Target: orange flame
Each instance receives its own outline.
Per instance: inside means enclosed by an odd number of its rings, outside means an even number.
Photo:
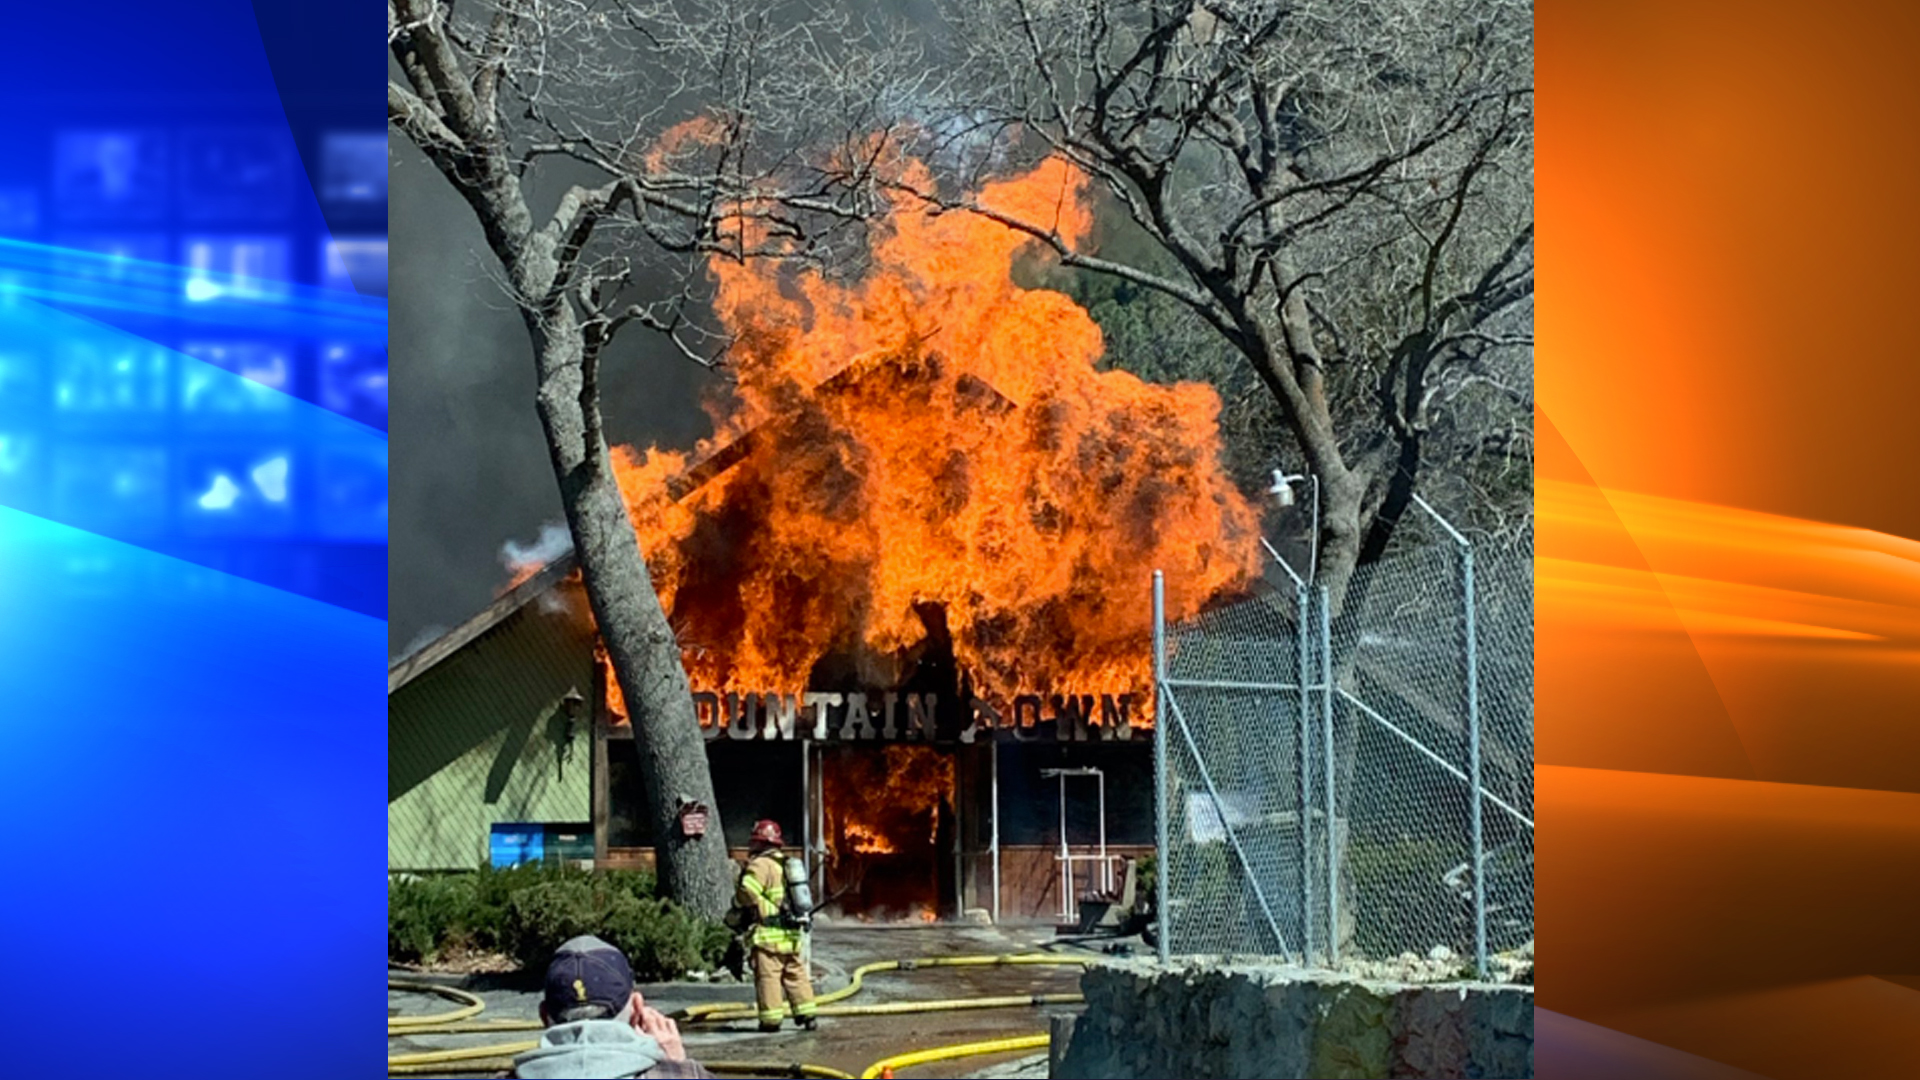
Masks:
[[[624,695],[611,664],[605,644],[596,637],[594,646],[596,665],[603,677],[605,704],[608,712],[615,723],[625,723],[627,715],[624,705]]]
[[[850,823],[845,826],[845,834],[852,850],[864,854],[890,854],[897,850],[896,846],[886,838],[873,830],[859,823]]]
[[[822,756],[825,834],[833,856],[828,865],[827,886],[842,911],[889,911],[903,914],[917,907],[936,908],[939,891],[939,834],[943,824],[952,827],[956,790],[955,758],[926,745],[888,744],[879,753],[846,751]]]
[[[901,844],[931,850],[938,827],[938,808],[943,799],[952,801],[955,789],[954,758],[922,745],[890,744],[879,755],[840,759],[828,766],[836,780],[826,786],[826,808],[829,830],[837,829],[845,838],[845,847],[859,853],[890,854],[901,850]]]
[[[700,151],[719,145],[727,139],[727,126],[718,115],[701,115],[678,123],[666,129],[640,157],[649,174],[659,174],[673,171]]]
[[[618,448],[615,469],[695,684],[719,690],[803,692],[823,659],[840,657],[866,685],[892,685],[934,637],[927,620],[943,616],[958,665],[987,696],[1116,692],[1143,689],[1150,680],[1148,572],[1166,570],[1169,615],[1188,616],[1213,596],[1245,588],[1258,569],[1257,514],[1219,467],[1218,395],[1204,384],[1151,385],[1123,371],[1099,369],[1103,338],[1088,314],[1061,293],[1017,286],[1012,275],[1024,237],[974,214],[929,212],[902,199],[889,230],[872,241],[870,272],[851,284],[761,261],[713,261],[718,312],[739,339],[733,395],[710,405],[717,433],[693,459],[725,458],[726,468],[693,466],[688,455]],[[980,191],[984,205],[1045,222],[1076,243],[1091,229],[1086,176],[1052,160]]]

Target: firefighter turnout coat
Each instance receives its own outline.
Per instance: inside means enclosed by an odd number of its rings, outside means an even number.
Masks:
[[[787,925],[785,914],[786,885],[783,861],[777,848],[751,857],[741,876],[735,899],[736,905],[746,910],[752,918],[751,943],[753,947],[782,955],[798,953],[800,945],[801,930]]]

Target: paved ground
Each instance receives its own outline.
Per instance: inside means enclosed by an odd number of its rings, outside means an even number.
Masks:
[[[693,1057],[714,1060],[767,1060],[827,1065],[856,1075],[875,1060],[914,1049],[1045,1032],[1050,1011],[1074,1011],[1072,1006],[1059,1009],[1019,1008],[897,1016],[824,1018],[818,1032],[757,1033],[751,1021],[720,1029],[686,1029],[686,1040]],[[822,990],[843,984],[845,973],[862,964],[882,959],[1029,952],[1051,938],[1051,929],[945,925],[884,927],[835,925],[815,932],[814,964],[828,973]],[[857,1004],[1015,994],[1071,992],[1078,989],[1078,972],[1071,967],[937,969],[869,976],[864,991],[846,1002]],[[681,983],[641,988],[649,1003],[668,1012],[694,1004],[716,1001],[750,1002],[751,987],[723,981],[715,984]],[[480,1019],[535,1019],[538,987],[495,979],[468,983],[488,1004]],[[535,1033],[393,1038],[390,1053],[527,1040]],[[1033,1056],[1025,1052],[932,1065],[899,1073],[903,1077],[957,1077]],[[451,1004],[438,998],[390,993],[391,1014],[444,1012]],[[996,1076],[1045,1076],[1043,1059],[1036,1073],[1030,1060],[1023,1071],[991,1071]]]
[[[967,1075],[963,1080],[1045,1080],[1048,1076],[1048,1058],[1046,1053],[1004,1062]],[[910,1076],[933,1075],[930,1071],[923,1070],[906,1073]]]

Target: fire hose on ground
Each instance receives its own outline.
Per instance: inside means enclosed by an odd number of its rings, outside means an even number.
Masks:
[[[1082,1003],[1080,993],[998,995],[866,1005],[839,1005],[840,1001],[861,992],[866,975],[889,971],[911,972],[924,968],[1025,966],[1086,966],[1091,960],[1047,954],[1020,954],[921,958],[876,962],[856,967],[847,985],[817,998],[819,1017],[894,1015]],[[485,1008],[484,1000],[466,991],[422,983],[389,980],[390,989],[431,994],[456,1002],[459,1007],[440,1014],[389,1018],[389,1037],[448,1034],[497,1033],[541,1030],[538,1021],[474,1021]],[[390,1076],[428,1075],[457,1065],[464,1071],[497,1071],[511,1068],[511,1058],[538,1045],[534,1040],[494,1045],[396,1055],[389,1057]],[[863,1077],[891,1075],[892,1070],[936,1061],[1046,1047],[1048,1036],[1040,1034],[920,1050],[887,1058],[869,1067]],[[824,1066],[769,1061],[703,1061],[715,1074],[818,1077],[854,1079],[848,1074]],[[721,1024],[758,1018],[756,1008],[732,1003],[708,1003],[676,1011],[670,1016],[685,1025]]]
[[[1047,1032],[1033,1035],[1021,1036],[928,1049],[901,1054],[885,1059],[870,1066],[861,1074],[861,1080],[874,1080],[881,1077],[892,1077],[894,1070],[942,1061],[989,1054],[1048,1048],[1051,1037]]]

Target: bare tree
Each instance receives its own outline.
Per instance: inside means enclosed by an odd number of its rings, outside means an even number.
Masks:
[[[1438,452],[1455,461],[1531,459],[1532,119],[1530,4],[1525,0],[966,0],[949,10],[956,71],[921,141],[961,164],[961,182],[915,193],[936,209],[980,213],[1033,237],[1068,265],[1168,297],[1231,346],[1263,384],[1323,493],[1318,578],[1340,611],[1356,566],[1379,557],[1410,503],[1423,468]],[[1123,251],[1073,243],[1049,220],[1017,216],[974,200],[968,170],[998,168],[1020,152],[1059,155],[1090,176],[1143,240]]]
[[[799,146],[858,147],[849,139],[886,100],[881,86],[902,83],[833,54],[840,28],[819,18],[774,20],[754,5],[638,0],[425,0],[390,0],[390,124],[422,150],[475,213],[501,271],[500,284],[523,316],[537,362],[537,405],[589,601],[635,730],[663,889],[694,909],[715,915],[729,904],[732,883],[724,835],[679,649],[656,594],[610,463],[596,392],[599,361],[608,342],[629,326],[649,327],[698,363],[714,363],[725,337],[702,321],[701,270],[707,258],[817,258],[830,254],[831,224],[861,218],[860,168],[841,157],[831,169],[808,164]],[[705,838],[681,837],[677,811],[689,800],[714,809]],[[529,193],[542,185],[560,192],[541,213]]]
[[[1157,315],[1176,308],[1232,350],[1270,396],[1289,439],[1319,483],[1322,507],[1315,574],[1336,619],[1334,642],[1356,642],[1365,593],[1379,577],[1355,572],[1384,555],[1426,473],[1434,472],[1496,527],[1502,511],[1526,506],[1531,482],[1531,304],[1533,292],[1531,10],[1524,0],[958,0],[949,11],[959,72],[924,136],[958,181],[912,192],[938,211],[981,214],[1032,237],[1066,267],[1107,276],[1155,298],[1144,321],[1160,341],[1177,322]],[[1024,154],[1058,156],[1092,179],[1119,225],[1093,243],[1066,236],[1056,222],[981,203],[970,172],[995,169]],[[1348,715],[1335,733],[1335,789],[1350,791],[1359,756],[1359,728]],[[1358,651],[1348,644],[1334,660],[1342,683],[1353,677]]]

